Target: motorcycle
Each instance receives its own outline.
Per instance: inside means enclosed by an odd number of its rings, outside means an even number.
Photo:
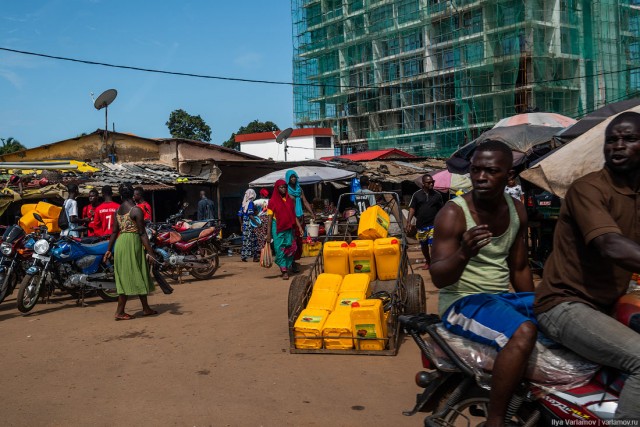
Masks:
[[[17,302],[19,311],[27,313],[35,306],[40,296],[49,298],[56,288],[68,293],[77,298],[79,306],[83,304],[85,296],[95,293],[106,301],[117,301],[118,297],[115,288],[115,278],[112,264],[103,262],[103,257],[107,250],[109,242],[105,240],[94,243],[83,243],[76,238],[67,236],[56,237],[48,233],[46,226],[42,225],[39,229],[39,237],[33,245],[33,262],[27,269],[18,291]],[[35,212],[34,217],[40,222],[44,224],[41,217]]]
[[[0,243],[0,303],[2,303],[6,297],[12,294],[17,285],[23,278],[26,273],[25,268],[26,263],[31,259],[34,240],[31,236],[26,234],[22,228],[17,225],[12,225],[7,227],[2,237],[2,243]]]
[[[488,412],[490,375],[477,366],[485,353],[472,351],[475,343],[449,333],[442,325],[437,315],[423,314],[410,316],[401,314],[399,321],[421,350],[424,368],[429,370],[416,373],[415,383],[424,390],[417,398],[414,408],[402,414],[410,416],[420,412],[434,412],[424,420],[424,426],[441,426],[474,425],[486,419]],[[564,367],[551,367],[550,381],[547,385],[536,384],[530,380],[525,380],[511,398],[505,420],[510,425],[524,426],[573,425],[602,425],[602,420],[613,420],[618,403],[618,397],[623,385],[624,376],[612,368],[603,368],[598,370],[598,366],[582,359],[564,348],[566,354],[572,355],[574,362],[567,363]],[[565,377],[569,380],[564,387],[556,387],[551,384],[560,377]],[[630,326],[640,333],[640,322]],[[577,368],[577,360],[584,362],[581,368]],[[636,320],[640,319],[640,314],[635,314]]]
[[[167,223],[148,223],[146,229],[148,238],[155,253],[163,263],[162,273],[172,279],[180,281],[182,277],[183,272],[187,272],[197,279],[203,280],[211,278],[219,267],[219,254],[222,250],[220,241],[218,237],[223,226],[218,220],[209,220],[204,222],[191,224],[181,220],[183,209],[178,214],[172,215]]]

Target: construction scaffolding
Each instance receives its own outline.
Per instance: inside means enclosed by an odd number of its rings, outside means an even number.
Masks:
[[[428,0],[292,0],[294,59],[294,112],[296,125],[300,127],[332,127],[342,154],[372,149],[398,148],[416,155],[445,157],[505,117],[528,111],[553,112],[577,118],[606,104],[640,95],[640,0],[509,0],[466,0],[450,1]]]

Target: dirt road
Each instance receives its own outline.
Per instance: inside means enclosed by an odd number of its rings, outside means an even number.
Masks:
[[[58,296],[48,305],[38,304],[28,316],[22,316],[15,307],[15,294],[0,305],[0,347],[2,398],[0,402],[2,425],[29,426],[101,426],[124,425],[187,426],[375,426],[421,426],[424,416],[404,417],[401,411],[412,408],[418,388],[413,382],[414,373],[421,368],[418,348],[405,338],[396,357],[383,357],[289,354],[286,307],[289,282],[280,279],[276,269],[264,270],[254,263],[242,263],[236,256],[221,258],[221,268],[212,280],[177,284],[172,296],[156,291],[149,301],[161,313],[154,317],[139,317],[130,321],[113,321],[115,305],[91,298],[89,307],[79,308],[70,297]],[[128,312],[141,315],[140,301],[129,301]],[[434,308],[433,288],[428,287],[428,306]]]

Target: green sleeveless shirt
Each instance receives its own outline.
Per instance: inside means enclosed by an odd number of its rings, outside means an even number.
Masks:
[[[459,280],[455,283],[440,290],[439,295],[439,312],[441,316],[456,301],[461,298],[478,293],[497,293],[508,292],[510,279],[509,270],[507,259],[520,227],[520,220],[511,197],[505,192],[505,197],[509,211],[509,227],[502,235],[492,237],[489,244],[480,249],[478,254],[470,259]],[[464,212],[467,230],[477,225],[471,215],[467,203],[463,197],[458,197],[447,203],[454,203],[461,207]]]

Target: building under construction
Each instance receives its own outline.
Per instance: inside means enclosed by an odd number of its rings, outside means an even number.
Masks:
[[[394,147],[414,154],[428,156],[447,156],[459,146],[472,140],[502,118],[528,111],[544,111],[579,117],[605,104],[637,96],[640,91],[640,0],[514,0],[508,1],[474,0],[292,0],[294,55],[294,111],[296,124],[301,127],[332,127],[343,153]]]

